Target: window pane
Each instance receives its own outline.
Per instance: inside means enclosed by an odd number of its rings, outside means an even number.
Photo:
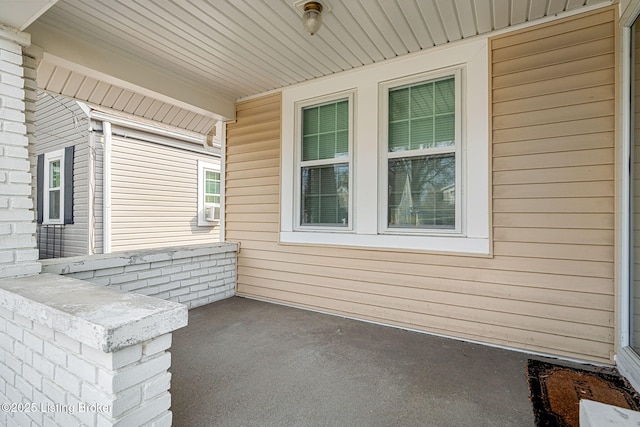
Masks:
[[[337,126],[336,117],[336,103],[332,104],[324,105],[319,107],[319,133],[331,132],[335,132]]]
[[[429,117],[433,115],[433,83],[426,83],[415,86],[411,88],[411,118]]]
[[[410,100],[409,88],[403,88],[401,89],[394,89],[389,92],[389,120],[393,122],[401,120],[407,120],[409,117],[409,98]]]
[[[205,193],[220,194],[220,173],[216,172],[207,171],[205,181]]]
[[[335,157],[336,149],[336,133],[332,131],[332,133],[319,134],[319,150],[318,159],[330,159]]]
[[[349,121],[348,100],[342,100],[336,104],[337,106],[337,127],[336,125],[337,130],[348,130],[349,125]]]
[[[425,118],[416,119],[411,122],[411,138],[410,149],[417,149],[432,148],[434,144],[434,131],[433,120],[431,117]]]
[[[303,116],[302,125],[302,161],[311,161],[315,160],[336,158],[348,156],[348,148],[349,110],[348,100],[340,100],[340,101],[313,107],[304,108],[302,112]]]
[[[455,228],[455,155],[448,154],[440,156],[424,156],[389,160],[388,167],[388,182],[389,186],[388,201],[388,226],[392,228],[438,228],[451,229]]]
[[[206,204],[215,203],[220,204],[220,173],[216,171],[205,170],[204,195],[204,200]]]
[[[388,151],[392,152],[405,150],[424,149],[455,145],[455,77],[450,77],[445,79],[421,83],[413,86],[389,90],[389,122]]]
[[[435,119],[435,133],[434,131],[435,145],[438,147],[451,146],[455,145],[455,118],[454,114],[446,114],[448,115],[437,116]]]
[[[316,106],[315,108],[307,108],[303,110],[303,123],[304,135],[316,134],[319,132],[318,127],[318,118],[319,110]]]
[[[57,160],[50,162],[49,170],[50,174],[49,179],[49,188],[59,188],[61,183],[61,179],[60,160]]]
[[[60,190],[49,190],[49,220],[60,220]]]
[[[318,159],[319,136],[316,134],[312,135],[306,136],[303,139],[303,148],[302,159],[303,161],[316,160]]]
[[[436,81],[434,84],[435,88],[435,114],[442,114],[453,113],[455,110],[455,93],[454,78],[448,78],[448,79]]]
[[[395,151],[401,151],[409,149],[409,121],[401,121],[403,122],[389,123],[389,147],[388,151],[392,152]]]
[[[349,168],[347,163],[327,166],[302,168],[302,191],[301,225],[325,225],[348,226],[349,177]]]
[[[335,157],[347,157],[349,149],[348,150],[349,135],[348,130],[337,131],[336,138],[336,150]]]
[[[219,182],[212,181],[208,181],[206,184],[206,191],[205,189],[206,194],[218,194],[220,193],[219,188],[220,187]]]

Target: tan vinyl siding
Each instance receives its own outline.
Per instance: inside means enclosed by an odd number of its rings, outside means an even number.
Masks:
[[[280,94],[239,103],[236,122],[227,126],[226,183],[226,240],[242,242],[238,260],[238,294],[412,329],[551,354],[610,363],[614,346],[614,114],[615,74],[613,47],[615,43],[615,8],[609,8],[503,35],[491,40],[492,98],[492,218],[493,256],[487,257],[313,245],[279,244]]]
[[[58,150],[70,146],[75,146],[74,161],[74,223],[65,225],[63,237],[64,256],[88,255],[88,199],[89,195],[88,176],[89,149],[88,144],[88,121],[86,116],[75,101],[61,96],[45,94],[36,102],[36,154],[42,154]]]
[[[215,157],[135,139],[114,136],[112,144],[112,251],[117,251],[213,242],[219,241],[219,227],[197,226],[198,159],[211,163],[219,163],[219,159]]]

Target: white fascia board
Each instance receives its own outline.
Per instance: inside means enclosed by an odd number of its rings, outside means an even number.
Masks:
[[[137,93],[219,120],[227,121],[235,119],[235,100],[229,99],[204,87],[192,84],[177,76],[172,76],[166,72],[139,62],[132,58],[85,41],[41,23],[36,22],[28,28],[32,43],[42,48],[44,52],[42,62],[52,64]]]
[[[24,47],[30,46],[31,42],[30,34],[23,32],[18,31],[12,27],[0,23],[0,40],[6,40],[11,42],[16,43]]]
[[[640,0],[621,0],[619,9],[620,11],[620,24],[623,26],[631,26],[634,22],[640,13]]]
[[[18,31],[22,31],[37,19],[56,3],[59,0],[3,0],[0,7],[2,10],[1,24],[17,29]]]
[[[206,136],[201,134],[183,129],[173,126],[155,123],[147,119],[139,118],[134,116],[126,117],[119,115],[93,109],[90,109],[89,116],[91,119],[104,122],[107,121],[118,126],[152,134],[161,135],[171,139],[175,139],[203,146],[205,143]]]
[[[76,100],[76,103],[78,106],[86,116],[88,118],[90,118],[91,113],[91,109],[86,103],[79,101]]]

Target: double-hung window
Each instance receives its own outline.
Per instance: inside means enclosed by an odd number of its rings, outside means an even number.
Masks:
[[[350,140],[350,96],[324,102],[300,107],[300,133],[298,179],[299,185],[299,217],[298,227],[307,229],[324,228],[351,229],[350,172],[351,167]]]
[[[36,178],[37,224],[74,224],[73,214],[74,186],[74,170],[73,172],[75,149],[73,145],[59,150],[37,155],[37,161]]]
[[[383,216],[385,223],[383,228],[385,232],[460,232],[459,184],[459,152],[460,141],[459,85],[460,77],[457,71],[450,74],[408,83],[404,82],[399,86],[382,85],[386,100],[386,173],[387,180],[385,188],[386,211]]]
[[[211,163],[199,160],[198,163],[198,226],[212,226],[219,223],[221,216],[220,208],[221,198],[221,181],[220,168],[218,164]]]
[[[214,211],[214,215],[208,214],[209,217],[219,217],[219,213],[217,216],[215,213],[215,209],[220,209],[220,172],[211,170],[205,170],[205,192],[204,196],[205,200],[205,211],[208,211],[210,214],[213,207]]]
[[[44,189],[43,193],[44,199],[44,223],[62,223],[64,216],[64,197],[63,193],[64,189],[64,176],[63,172],[64,158],[64,150],[45,154],[44,173]]]

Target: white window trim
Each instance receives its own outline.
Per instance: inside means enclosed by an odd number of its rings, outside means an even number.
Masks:
[[[281,178],[280,243],[315,244],[477,254],[490,254],[489,107],[488,41],[485,36],[449,44],[444,48],[436,48],[347,72],[290,87],[282,91],[282,139]],[[380,150],[380,106],[379,83],[454,68],[464,69],[461,112],[463,119],[461,135],[461,181],[460,209],[464,219],[461,225],[462,233],[454,235],[431,234],[386,234],[380,232],[380,157],[387,157]],[[310,232],[296,229],[296,123],[296,103],[307,100],[345,91],[354,91],[354,113],[352,162],[354,183],[350,191],[353,204],[353,231],[348,233],[332,231]]]
[[[64,195],[65,183],[65,150],[62,149],[44,154],[44,159],[43,200],[43,224],[64,224],[65,212],[64,213],[65,203]],[[50,163],[57,160],[61,161],[60,162],[60,212],[59,219],[49,219],[50,187]]]
[[[205,204],[204,197],[205,171],[208,170],[220,173],[220,165],[218,164],[198,160],[198,218],[197,225],[202,226],[213,227],[219,225],[221,218],[213,221],[206,220]],[[220,203],[221,217],[222,215],[222,194],[220,194]],[[222,174],[221,176],[221,182],[222,180]],[[222,188],[222,181],[221,186]]]
[[[296,102],[295,110],[296,114],[296,142],[294,147],[296,159],[295,190],[295,219],[294,228],[296,231],[309,232],[315,232],[324,231],[341,233],[352,232],[354,228],[353,219],[353,202],[352,191],[354,183],[353,174],[353,108],[355,96],[354,91],[346,91],[312,99]],[[301,225],[301,213],[302,197],[301,192],[302,178],[301,174],[302,168],[302,110],[307,107],[328,103],[346,98],[348,102],[349,125],[348,134],[348,156],[343,158],[335,158],[310,162],[305,162],[307,166],[329,165],[348,162],[349,172],[348,226],[306,225]]]
[[[379,230],[381,234],[428,235],[456,236],[464,234],[463,225],[465,214],[460,207],[464,192],[463,180],[464,170],[461,166],[463,162],[462,149],[463,140],[461,136],[464,118],[462,114],[462,106],[465,100],[462,96],[464,80],[463,67],[453,68],[379,83],[380,105],[380,131],[379,135],[380,145],[379,184],[380,199],[378,216],[379,220]],[[455,155],[455,187],[456,191],[455,200],[455,226],[453,230],[449,229],[425,228],[418,229],[397,227],[388,227],[388,160],[394,158],[406,158],[407,151],[393,152],[388,152],[388,97],[390,89],[436,80],[444,77],[455,77],[455,147],[453,151]],[[435,155],[434,149],[429,150],[410,150],[411,155],[418,154]],[[449,153],[450,149],[445,150]]]

